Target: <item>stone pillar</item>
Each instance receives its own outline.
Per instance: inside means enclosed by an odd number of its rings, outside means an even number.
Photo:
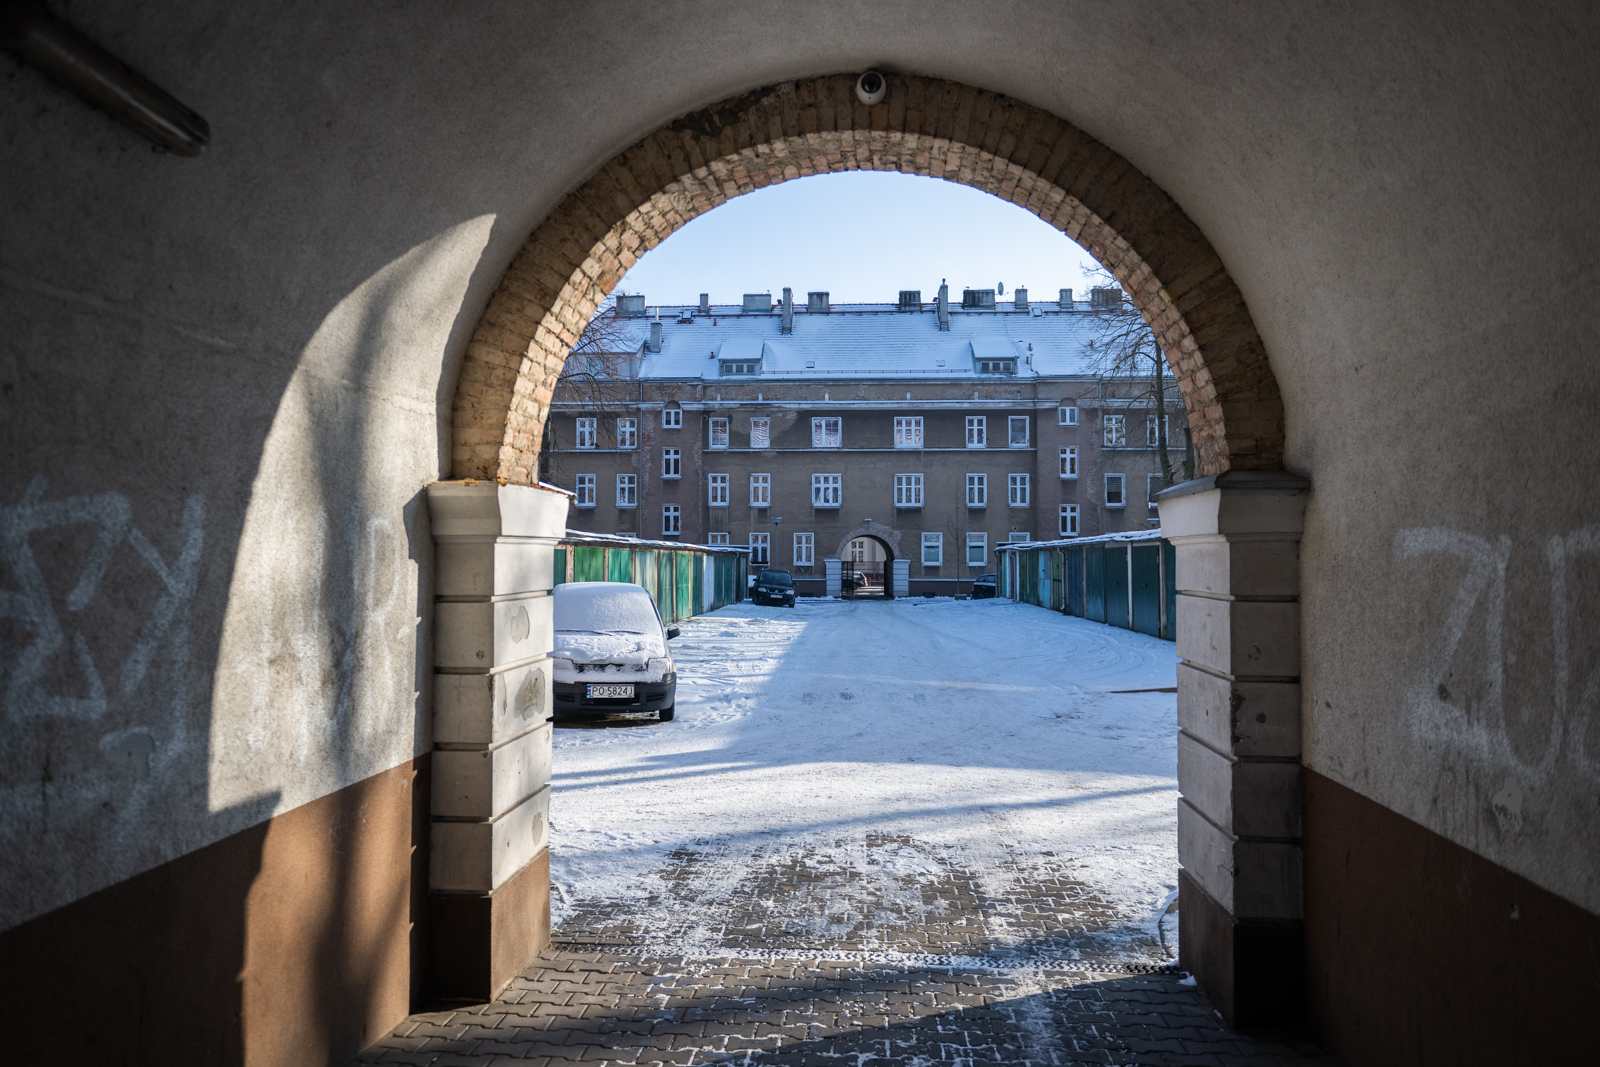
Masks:
[[[564,532],[569,496],[549,489],[445,481],[429,486],[428,499],[435,546],[434,671],[430,883],[428,915],[428,985],[433,996],[490,999],[548,945],[550,920],[548,858],[552,620],[553,548]]]
[[[824,559],[826,590],[825,595],[832,598],[842,598],[842,561],[838,559]]]
[[[909,571],[910,561],[903,558],[896,558],[892,563],[892,596],[897,597],[904,597],[909,596]]]
[[[1175,545],[1177,599],[1179,832],[1181,965],[1192,973],[1230,1026],[1257,1027],[1293,1023],[1302,1012],[1304,978],[1300,774],[1298,551],[1309,482],[1286,472],[1228,472],[1175,486],[1158,496],[1163,535]]]

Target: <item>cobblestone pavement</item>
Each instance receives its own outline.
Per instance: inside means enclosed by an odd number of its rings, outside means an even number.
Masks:
[[[1070,863],[1051,855],[1018,857],[1010,878],[983,878],[950,864],[873,878],[815,848],[787,848],[775,842],[732,896],[741,904],[706,914],[669,908],[680,887],[693,882],[701,857],[686,849],[662,873],[660,892],[649,901],[597,903],[573,908],[550,950],[491,1004],[465,1005],[411,1017],[357,1062],[429,1065],[598,1062],[624,1064],[841,1064],[858,1067],[1002,1064],[1301,1065],[1330,1063],[1312,1046],[1247,1038],[1225,1029],[1202,996],[1172,971],[1159,937],[1129,935],[1126,923],[1070,874]],[[877,836],[870,843],[887,858],[927,852],[908,838]],[[983,886],[1018,886],[995,894]]]

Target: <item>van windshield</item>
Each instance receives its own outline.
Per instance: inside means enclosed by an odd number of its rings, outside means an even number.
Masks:
[[[767,584],[778,585],[792,585],[792,580],[791,576],[788,572],[774,571],[762,571],[758,578],[758,582]]]
[[[648,592],[642,586],[626,583],[583,582],[562,584],[554,590],[554,629],[565,632],[660,634],[661,626],[654,604]]]

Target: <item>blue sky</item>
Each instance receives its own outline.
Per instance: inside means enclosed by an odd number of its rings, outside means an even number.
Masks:
[[[885,172],[851,172],[796,179],[741,196],[695,219],[643,257],[621,281],[619,291],[644,294],[649,304],[688,304],[707,291],[714,303],[738,303],[744,292],[779,292],[787,284],[801,302],[808,290],[829,290],[833,302],[893,302],[900,289],[919,289],[931,301],[942,279],[947,279],[956,300],[962,288],[992,288],[1003,282],[1007,296],[1019,285],[1028,287],[1033,299],[1055,299],[1060,287],[1085,292],[1084,269],[1095,264],[1086,251],[1031,213],[976,189],[937,179]]]

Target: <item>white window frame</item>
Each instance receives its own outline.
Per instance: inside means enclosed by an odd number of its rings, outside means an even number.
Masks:
[[[897,416],[894,420],[894,434],[893,443],[895,448],[922,448],[924,440],[924,419],[920,416]]]
[[[812,508],[842,508],[842,475],[838,473],[813,473],[812,478]]]
[[[708,448],[718,450],[726,450],[729,446],[729,418],[718,417],[708,419]]]
[[[638,480],[636,474],[617,474],[616,479],[616,507],[621,508],[636,508],[638,504]]]
[[[682,475],[681,449],[675,448],[662,448],[662,479],[680,479]]]
[[[1008,416],[1008,448],[1026,448],[1031,446],[1030,429],[1030,418],[1026,416]],[[1020,424],[1022,438],[1018,441],[1018,430]]]
[[[828,417],[812,417],[812,448],[842,448],[842,417],[832,416]],[[831,423],[831,433],[828,431]]]
[[[676,504],[663,504],[662,509],[662,531],[664,536],[672,536],[681,535],[682,530],[681,519],[681,506]]]
[[[1010,473],[1008,477],[1008,503],[1011,508],[1024,508],[1030,506],[1031,490],[1031,476],[1026,473]]]
[[[924,475],[920,473],[900,473],[894,475],[894,507],[899,508],[923,508],[924,482]]]
[[[1126,416],[1121,414],[1108,414],[1103,417],[1103,438],[1104,446],[1108,448],[1119,448],[1126,447]]]
[[[576,447],[580,449],[593,449],[597,447],[597,418],[580,417],[575,420],[576,426]]]
[[[1161,444],[1160,433],[1166,432],[1168,444],[1171,442],[1170,431],[1170,416],[1162,414],[1158,423],[1157,416],[1153,414],[1147,417],[1147,446],[1153,448],[1157,447]]]
[[[636,449],[638,442],[638,427],[636,418],[618,418],[616,423],[617,431],[617,448],[622,449]]]
[[[1104,477],[1105,504],[1106,508],[1126,508],[1126,475],[1121,473],[1106,473]],[[1113,484],[1115,488],[1116,502],[1113,502]]]
[[[988,563],[987,548],[987,536],[985,532],[970,532],[966,534],[967,558],[967,566],[982,569]]]
[[[708,507],[719,508],[725,508],[729,506],[729,475],[725,473],[711,473],[707,475]]]
[[[986,416],[966,416],[966,448],[987,448],[986,437]]]
[[[683,408],[662,408],[662,429],[682,429]]]
[[[987,508],[987,473],[974,473],[966,474],[966,507],[971,508]]]
[[[596,496],[597,474],[576,474],[575,487],[575,506],[582,508],[596,508]]]
[[[942,533],[936,531],[922,532],[921,541],[921,559],[924,567],[942,567]]]
[[[1158,502],[1153,498],[1164,489],[1162,476],[1158,473],[1148,473],[1147,478],[1147,501],[1150,509],[1158,509]]]
[[[750,561],[752,565],[770,566],[771,562],[770,546],[771,534],[753,532],[749,535]]]
[[[1058,425],[1069,426],[1075,426],[1079,424],[1078,408],[1075,406],[1062,406],[1058,408]]]
[[[815,538],[814,533],[806,532],[798,532],[794,534],[793,553],[793,563],[795,567],[806,566],[814,566],[814,556]]]
[[[729,534],[725,531],[713,531],[708,534],[708,539],[706,543],[710,545],[729,545]]]
[[[1079,532],[1079,505],[1073,504],[1060,505],[1059,512],[1059,530],[1061,535],[1065,537],[1077,537]]]
[[[1031,533],[1019,531],[1011,531],[1007,539],[1009,543],[1026,543],[1032,541]]]
[[[750,447],[763,449],[770,448],[770,417],[751,418]]]
[[[1073,445],[1059,448],[1059,470],[1061,479],[1075,479],[1079,477],[1078,460],[1078,448]]]
[[[750,507],[771,507],[771,473],[752,473],[749,481]]]

